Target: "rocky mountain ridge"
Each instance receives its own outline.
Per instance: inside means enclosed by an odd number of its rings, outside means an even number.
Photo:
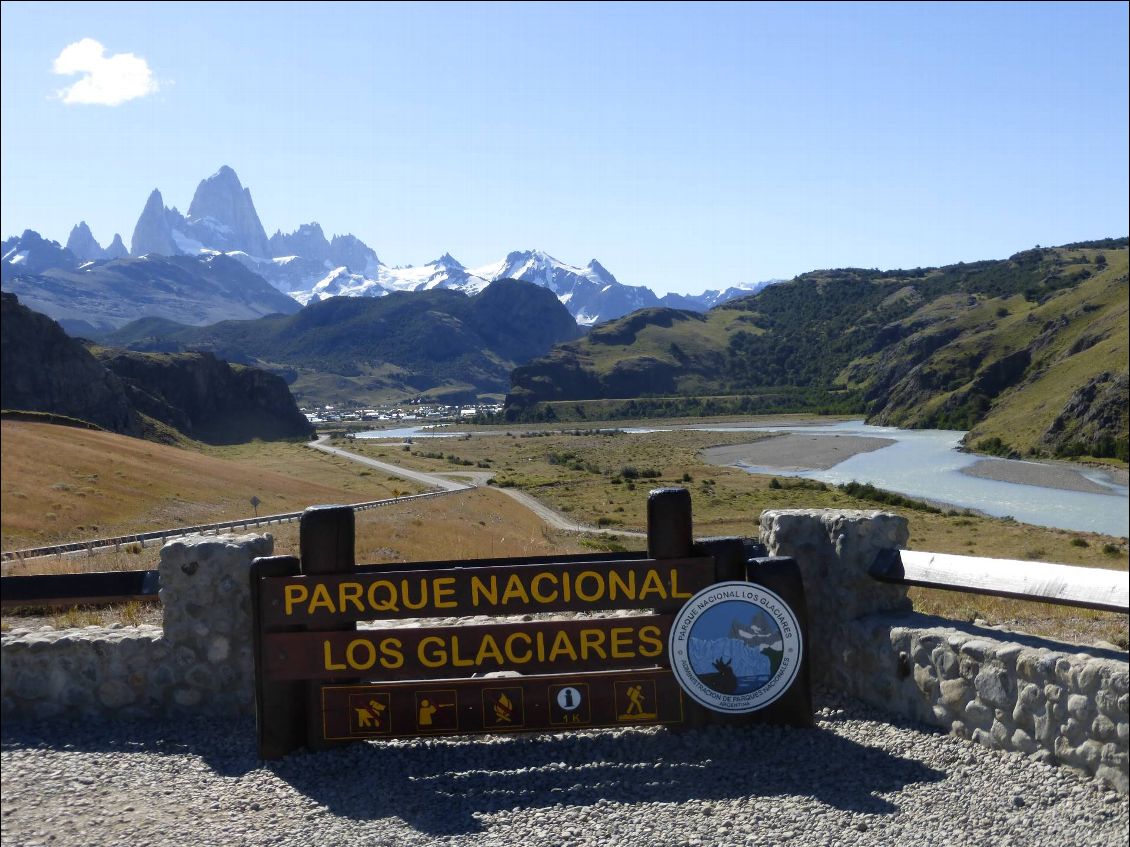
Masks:
[[[4,291],[18,294],[25,305],[54,319],[74,334],[96,337],[146,315],[192,324],[204,324],[226,319],[248,319],[276,313],[290,314],[299,310],[300,305],[265,282],[237,260],[223,254],[160,256],[155,254],[139,257],[80,261],[72,251],[29,231],[4,243],[0,279]]]
[[[115,233],[112,242],[107,248],[103,248],[94,237],[85,221],[82,221],[72,229],[65,247],[80,261],[95,261],[129,257],[129,253],[123,242],[120,234]]]
[[[289,234],[278,230],[268,239],[247,186],[243,186],[234,170],[226,165],[199,183],[186,214],[166,205],[159,189],[152,190],[134,227],[129,253],[132,257],[227,254],[303,305],[332,296],[380,297],[395,291],[414,291],[449,288],[473,295],[499,279],[522,279],[551,289],[581,325],[593,325],[640,308],[665,305],[701,311],[770,283],[718,287],[697,295],[669,294],[659,298],[649,287],[623,284],[594,258],[584,267],[567,264],[540,250],[514,251],[501,260],[476,268],[467,268],[448,254],[426,265],[411,267],[390,266],[380,261],[375,251],[354,235],[336,235],[328,239],[317,221],[304,224]],[[83,221],[73,229],[67,246],[79,261],[123,258],[120,236],[103,251]]]
[[[238,443],[258,438],[267,440],[310,437],[314,431],[297,407],[283,380],[259,369],[230,365],[208,353],[168,354],[127,352],[86,345],[67,335],[57,322],[22,305],[14,294],[0,294],[0,393],[4,410],[46,412],[86,421],[121,434],[165,440],[168,434],[161,427],[170,427],[191,438],[213,444]]]

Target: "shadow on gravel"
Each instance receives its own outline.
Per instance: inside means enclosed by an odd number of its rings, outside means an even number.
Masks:
[[[169,719],[108,721],[90,720],[61,721],[57,719],[39,722],[4,721],[2,735],[2,748],[69,750],[94,753],[119,753],[154,752],[169,756],[184,755],[199,756],[217,775],[237,777],[261,767],[257,757],[255,724],[253,719],[216,719],[194,716],[175,722]]]
[[[580,734],[443,738],[360,743],[318,753],[297,753],[265,766],[257,758],[254,721],[192,717],[182,721],[60,722],[29,723],[3,722],[3,747],[114,753],[144,752],[198,757],[217,775],[237,777],[263,767],[332,814],[360,821],[397,817],[423,833],[435,836],[473,833],[484,829],[479,816],[509,809],[596,805],[600,801],[635,803],[804,795],[841,810],[879,814],[896,813],[899,807],[877,795],[893,793],[909,785],[942,781],[948,774],[876,746],[865,746],[826,729],[799,730],[767,726],[711,727],[674,733],[663,730],[626,730]],[[821,719],[834,727],[837,717]]]
[[[456,835],[482,830],[478,815],[517,808],[596,804],[600,800],[619,802],[677,802],[777,795],[808,795],[838,809],[876,814],[897,813],[898,807],[875,794],[893,792],[913,783],[938,782],[946,773],[888,752],[859,744],[827,731],[761,727],[738,728],[714,727],[680,733],[633,731],[580,735],[495,737],[491,742],[437,739],[407,743],[367,743],[323,753],[294,755],[270,768],[299,791],[337,815],[360,820],[395,816],[428,835]]]

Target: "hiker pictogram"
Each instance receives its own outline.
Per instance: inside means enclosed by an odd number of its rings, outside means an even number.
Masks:
[[[629,721],[638,722],[658,719],[655,683],[649,679],[640,681],[618,682],[614,684],[615,704],[618,721]]]

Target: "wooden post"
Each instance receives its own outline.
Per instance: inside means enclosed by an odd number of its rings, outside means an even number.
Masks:
[[[812,695],[810,679],[810,661],[811,647],[804,590],[800,569],[795,559],[787,557],[760,557],[749,559],[746,565],[747,580],[761,585],[777,594],[792,609],[799,625],[803,647],[800,670],[797,678],[786,693],[758,714],[764,722],[803,727],[814,727]]]
[[[300,520],[300,539],[301,573],[308,576],[353,573],[355,565],[355,520],[352,506],[316,506],[305,509]],[[312,750],[326,749],[333,746],[340,746],[341,742],[324,742],[321,703],[321,682],[306,682],[306,746]],[[356,631],[356,623],[320,625],[317,630]]]
[[[712,556],[715,560],[715,582],[734,581],[745,581],[747,577],[746,570],[746,556],[745,545],[742,539],[735,537],[708,538],[693,543],[694,556]]]
[[[693,540],[691,498],[688,490],[684,488],[661,488],[650,491],[648,499],[647,519],[648,558],[661,559],[688,557],[692,555]]]
[[[261,577],[280,576],[293,576],[300,573],[299,558],[289,556],[257,557],[252,563],[250,570],[253,640],[255,671],[255,705],[258,753],[260,759],[268,760],[280,758],[304,745],[307,731],[306,684],[302,682],[265,682],[263,676],[265,663],[262,654],[262,614],[259,585]],[[290,627],[276,631],[296,631],[303,627]]]

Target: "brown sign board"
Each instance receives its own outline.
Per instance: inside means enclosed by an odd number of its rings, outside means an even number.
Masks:
[[[711,557],[681,559],[529,564],[505,566],[396,569],[337,575],[267,577],[258,582],[259,602],[263,627],[320,626],[367,620],[513,614],[610,609],[652,609],[662,612],[676,612],[690,596],[715,581],[715,563]]]
[[[667,643],[672,621],[671,615],[635,616],[434,627],[405,627],[336,632],[294,632],[261,634],[262,678],[272,681],[377,678],[392,680],[452,678],[501,671],[513,671],[529,674],[667,665]]]
[[[321,687],[321,715],[324,740],[354,740],[476,733],[554,731],[640,725],[680,725],[686,720],[683,695],[670,670],[651,670],[502,677],[426,682],[375,683],[370,685],[325,685]]]
[[[795,560],[753,557],[739,538],[692,540],[689,492],[684,489],[659,489],[649,494],[647,552],[611,560],[597,556],[425,562],[392,566],[355,564],[353,510],[348,507],[314,507],[304,512],[300,529],[301,556],[256,559],[250,569],[259,756],[274,760],[304,746],[314,750],[365,739],[492,732],[553,731],[648,724],[686,726],[764,721],[812,726],[811,692],[808,679],[803,586]],[[708,640],[727,630],[740,643],[709,657],[715,670],[705,672],[690,659],[696,628]],[[357,622],[412,618],[414,625],[357,628]],[[490,624],[428,625],[483,616],[496,616]],[[565,620],[552,618],[555,612],[581,612]]]

